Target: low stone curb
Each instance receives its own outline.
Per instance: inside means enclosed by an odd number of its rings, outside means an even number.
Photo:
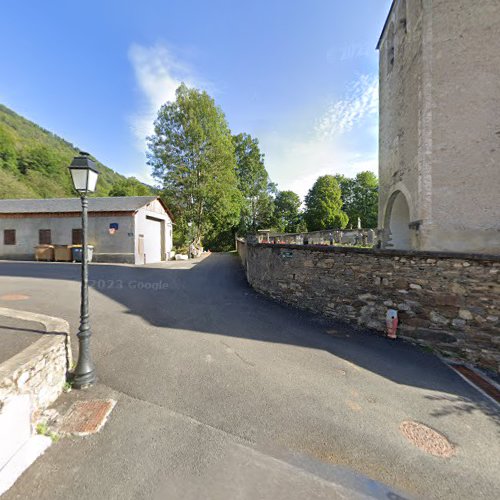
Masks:
[[[0,407],[7,398],[23,394],[30,394],[34,411],[45,409],[56,400],[63,390],[68,372],[72,362],[68,322],[62,319],[30,312],[0,307],[0,315],[15,319],[39,323],[43,326],[45,333],[41,338],[19,353],[0,364]]]

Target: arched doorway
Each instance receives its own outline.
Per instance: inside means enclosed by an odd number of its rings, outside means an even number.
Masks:
[[[397,191],[392,195],[388,205],[386,216],[386,226],[389,230],[389,238],[387,244],[387,246],[397,249],[411,249],[411,241],[409,224],[410,222],[410,215],[409,206],[405,196],[401,191]]]

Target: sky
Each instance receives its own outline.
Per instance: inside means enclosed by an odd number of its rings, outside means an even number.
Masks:
[[[2,0],[0,46],[0,102],[92,154],[106,165],[123,174],[151,183],[150,170],[146,162],[146,136],[150,134],[157,111],[162,104],[174,98],[177,86],[182,82],[208,92],[222,109],[234,134],[244,132],[258,138],[269,175],[281,190],[291,189],[304,196],[319,175],[339,173],[350,176],[364,170],[378,171],[378,54],[375,48],[392,0],[208,0],[86,0],[80,3],[61,0]]]

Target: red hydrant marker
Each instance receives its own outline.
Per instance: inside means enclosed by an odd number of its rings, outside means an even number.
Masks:
[[[387,337],[391,339],[397,339],[398,316],[397,310],[393,309],[389,309],[387,312],[386,319]]]

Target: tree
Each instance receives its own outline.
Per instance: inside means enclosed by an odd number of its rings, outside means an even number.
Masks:
[[[304,218],[309,231],[329,229],[345,228],[349,219],[347,215],[342,211],[342,206],[341,191],[338,183],[334,176],[327,175],[319,177],[306,196],[305,201],[306,209],[304,213]]]
[[[52,148],[40,143],[34,143],[23,149],[21,156],[18,160],[19,164],[19,169],[22,174],[26,174],[32,171],[42,172],[50,176],[58,175],[60,171],[61,159]]]
[[[270,186],[269,177],[264,165],[264,156],[260,151],[257,139],[251,137],[250,135],[242,133],[232,137],[235,149],[236,159],[236,169],[238,180],[238,186],[245,200],[242,208],[239,232],[244,234],[250,231],[254,232],[258,229],[269,224],[273,210],[272,192],[274,185]]]
[[[13,172],[17,172],[17,154],[15,142],[15,137],[13,133],[6,127],[0,123],[0,168],[7,169]]]
[[[16,114],[15,112],[0,104],[0,198],[73,197],[75,193],[68,167],[73,157],[77,155],[79,150],[67,141]],[[100,196],[107,196],[113,184],[123,176],[97,162],[100,172],[95,195]]]
[[[149,187],[142,183],[134,177],[131,177],[126,179],[122,179],[114,183],[109,192],[109,196],[115,197],[122,196],[147,196],[152,194],[152,191]]]
[[[205,237],[213,237],[214,233],[223,232],[238,225],[242,201],[235,169],[236,161],[232,137],[223,112],[206,92],[193,89],[182,84],[177,90],[175,101],[167,103],[161,107],[154,125],[154,135],[148,138],[148,162],[153,168],[153,176],[163,185],[163,195],[176,217],[178,226],[187,228],[188,222],[193,222],[192,237],[200,243]]]
[[[298,231],[300,220],[300,211],[301,201],[299,195],[292,191],[279,191],[274,201],[273,227],[281,232],[288,232],[290,233]]]
[[[378,180],[374,173],[366,171],[357,174],[354,179],[348,178],[341,175],[335,176],[340,186],[342,192],[343,208],[349,219],[353,225],[357,225],[358,218],[360,219],[363,228],[376,228],[378,224]]]

